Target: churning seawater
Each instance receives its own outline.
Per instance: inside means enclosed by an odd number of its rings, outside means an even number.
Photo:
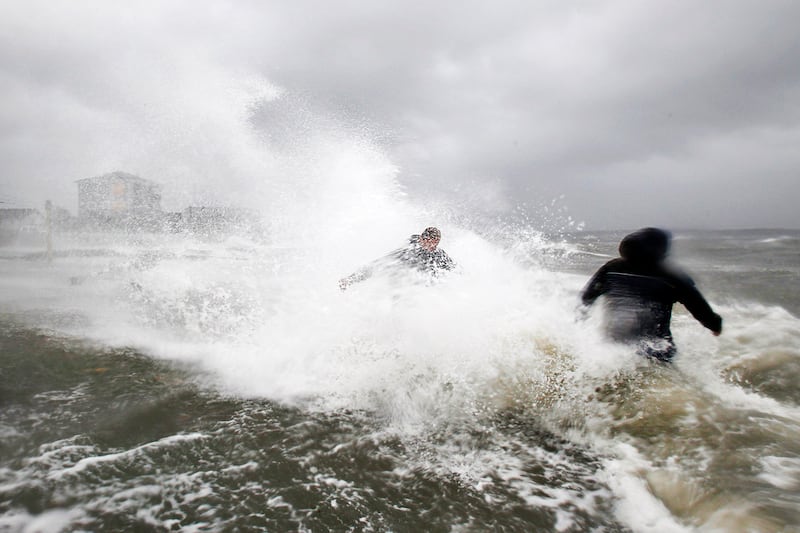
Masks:
[[[403,212],[384,227],[364,227],[348,242],[307,235],[294,224],[281,226],[282,242],[233,237],[205,239],[174,235],[61,235],[52,264],[22,248],[4,248],[0,263],[0,530],[26,531],[800,531],[800,232],[793,231],[677,232],[673,252],[724,319],[724,333],[716,339],[677,305],[672,327],[680,350],[673,365],[655,363],[601,339],[596,317],[576,321],[578,293],[590,274],[613,254],[621,233],[574,233],[548,237],[534,231],[505,232],[502,240],[445,220],[442,246],[459,264],[459,272],[431,285],[404,279],[375,277],[342,293],[336,280],[436,220]]]

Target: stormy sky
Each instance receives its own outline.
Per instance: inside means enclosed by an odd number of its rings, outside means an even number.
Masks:
[[[321,133],[354,137],[377,147],[398,170],[397,178],[411,198],[434,197],[489,211],[536,210],[555,202],[589,230],[659,225],[674,228],[800,227],[800,36],[800,3],[789,1],[459,1],[420,2],[380,1],[225,1],[62,2],[36,0],[0,2],[0,207],[38,205],[50,198],[75,212],[75,180],[121,169],[161,182],[168,209],[231,190],[246,191],[254,176],[267,181],[287,166],[263,155],[264,151],[291,152],[299,142]]]

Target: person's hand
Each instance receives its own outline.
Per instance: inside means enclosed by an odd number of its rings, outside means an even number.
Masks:
[[[346,278],[342,278],[344,279],[339,280],[339,287],[342,291],[346,290],[349,284]]]

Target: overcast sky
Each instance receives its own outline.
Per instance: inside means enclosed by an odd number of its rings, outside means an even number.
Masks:
[[[218,1],[68,2],[8,0],[0,3],[0,201],[8,205],[37,205],[49,197],[75,212],[74,180],[122,169],[163,183],[165,203],[171,209],[225,189],[246,191],[255,174],[267,179],[287,166],[261,153],[266,149],[285,154],[312,134],[348,135],[378,147],[398,170],[397,177],[410,196],[444,196],[503,212],[524,204],[533,211],[554,200],[590,230],[660,225],[673,228],[800,227],[800,30],[800,3],[795,1],[463,1]]]

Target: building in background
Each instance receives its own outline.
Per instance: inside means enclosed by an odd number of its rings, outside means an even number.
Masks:
[[[163,217],[161,202],[160,186],[156,183],[128,173],[116,171],[105,175],[77,180],[78,188],[78,219],[83,223],[115,227],[124,227],[140,229],[156,228],[161,224]]]

